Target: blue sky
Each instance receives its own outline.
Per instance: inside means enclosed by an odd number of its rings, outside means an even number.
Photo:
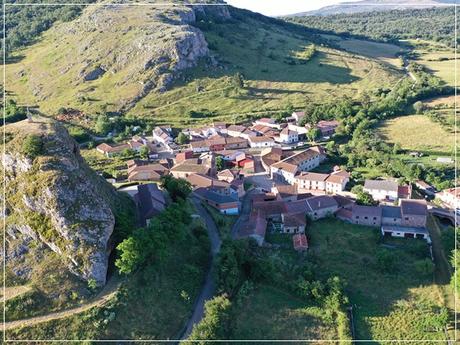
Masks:
[[[322,7],[335,4],[346,1],[348,2],[355,1],[360,1],[358,0],[226,0],[227,3],[233,6],[243,8],[270,16],[275,16],[291,14],[301,12],[318,9]]]

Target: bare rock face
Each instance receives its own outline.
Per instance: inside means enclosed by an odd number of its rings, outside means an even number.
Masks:
[[[7,227],[6,231],[7,241],[12,246],[7,246],[7,265],[12,263],[28,251],[27,244],[32,240],[38,241],[62,257],[71,272],[85,280],[94,279],[99,286],[105,284],[108,264],[108,243],[114,228],[115,220],[107,198],[111,191],[111,187],[88,167],[80,155],[76,142],[70,137],[65,128],[55,123],[44,120],[40,122],[30,123],[23,121],[7,126],[7,131],[15,135],[6,145],[2,165],[7,177],[6,212]],[[28,157],[22,145],[23,141],[30,135],[39,136],[43,146],[41,155],[32,158]],[[16,240],[20,237],[22,242],[19,246]],[[102,194],[101,190],[110,191]]]

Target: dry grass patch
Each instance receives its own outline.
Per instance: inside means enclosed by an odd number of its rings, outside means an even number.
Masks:
[[[446,132],[439,124],[433,122],[427,117],[423,115],[411,115],[400,117],[385,121],[379,130],[379,133],[384,140],[393,143],[399,143],[404,150],[420,150],[424,151],[451,152],[454,146],[455,138],[454,134]]]

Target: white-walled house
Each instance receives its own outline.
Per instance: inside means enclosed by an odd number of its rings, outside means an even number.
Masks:
[[[266,126],[272,128],[279,129],[281,128],[280,124],[276,123],[276,122],[274,119],[270,118],[261,118],[254,121],[253,125],[259,125]]]
[[[308,149],[297,153],[271,165],[270,168],[271,178],[275,180],[283,180],[290,184],[294,184],[296,181],[295,177],[299,173],[303,171],[309,171],[317,167],[325,158],[324,154],[322,153],[320,149],[310,148]]]
[[[370,194],[374,200],[379,201],[383,201],[385,200],[390,201],[394,201],[398,199],[398,183],[394,181],[388,180],[366,180],[364,186],[364,191]]]
[[[253,136],[248,139],[251,148],[261,148],[270,147],[274,146],[274,141],[272,138],[264,136]]]
[[[290,130],[288,127],[285,127],[280,133],[279,138],[279,142],[286,144],[290,144],[298,142],[298,133],[295,131]]]
[[[436,194],[436,198],[440,199],[443,202],[450,207],[456,209],[456,208],[460,208],[460,187],[454,187],[456,188],[451,188],[444,190],[441,192]]]
[[[301,137],[301,136],[305,137],[307,135],[308,129],[305,127],[300,126],[293,124],[288,124],[288,127],[287,127],[289,130],[297,132],[298,136]]]
[[[227,129],[227,133],[229,136],[236,137],[241,137],[242,133],[246,130],[246,127],[241,125],[230,125]]]
[[[310,191],[312,190],[325,191],[326,187],[326,180],[329,176],[328,174],[314,173],[306,172],[300,174],[296,176],[296,182],[299,190],[306,190]]]
[[[159,127],[161,126],[157,126],[153,131],[153,138],[158,142],[162,143],[166,145],[173,142],[173,138],[171,134],[171,127],[165,126]]]
[[[326,192],[334,194],[337,193],[344,191],[348,183],[350,178],[350,174],[348,172],[344,171],[336,171],[338,172],[334,172],[327,177],[326,182]]]
[[[199,153],[208,152],[210,149],[208,142],[209,141],[203,140],[199,140],[201,141],[194,141],[189,143],[190,147],[194,154],[195,153]]]
[[[304,116],[305,116],[305,112],[293,112],[291,116],[296,122],[297,123],[299,123]]]

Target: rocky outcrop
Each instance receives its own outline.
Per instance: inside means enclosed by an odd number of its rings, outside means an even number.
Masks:
[[[14,266],[14,261],[21,258],[21,253],[28,253],[28,244],[32,241],[41,243],[62,257],[70,271],[85,280],[94,279],[99,286],[105,284],[107,271],[109,250],[108,243],[114,228],[115,221],[107,195],[117,195],[106,182],[90,170],[80,155],[77,144],[62,126],[52,122],[42,120],[38,122],[30,123],[23,121],[7,126],[6,131],[13,134],[13,139],[6,144],[2,165],[6,175],[6,203],[7,207],[6,222],[7,247],[7,265]],[[43,146],[43,152],[32,160],[23,147],[24,139],[31,135],[39,136]],[[109,193],[102,193],[103,189]],[[17,239],[22,240],[19,245]]]
[[[107,106],[110,111],[124,112],[129,110],[148,94],[164,92],[170,88],[174,80],[181,80],[186,69],[197,66],[200,61],[213,65],[217,62],[211,54],[203,32],[196,25],[198,21],[224,21],[230,19],[231,15],[228,6],[206,6],[198,1],[192,6],[189,1],[173,1],[174,4],[160,4],[152,0],[152,7],[145,4],[128,6],[125,0],[103,0],[94,5],[86,6],[78,18],[72,21],[56,24],[44,34],[43,44],[31,47],[35,58],[29,60],[25,59],[18,65],[10,66],[8,78],[14,74],[13,80],[8,80],[11,85],[19,79],[44,111],[54,114],[62,107],[73,107],[88,112],[94,112],[94,107]],[[115,2],[121,2],[122,6],[116,5]]]
[[[77,54],[73,50],[71,61],[79,67],[79,73],[74,77],[76,82],[87,82],[102,77],[106,74],[117,76],[115,88],[134,83],[138,85],[138,91],[122,105],[121,110],[128,110],[138,101],[151,91],[164,92],[180,71],[195,66],[200,59],[209,55],[208,45],[202,32],[192,25],[197,17],[210,16],[226,19],[230,17],[228,10],[225,6],[198,6],[178,5],[173,7],[157,6],[148,7],[140,6],[118,6],[108,4],[104,6],[89,6],[77,20],[59,27],[58,37],[62,37],[61,41],[57,40],[56,44],[63,46],[69,41],[78,41]]]

